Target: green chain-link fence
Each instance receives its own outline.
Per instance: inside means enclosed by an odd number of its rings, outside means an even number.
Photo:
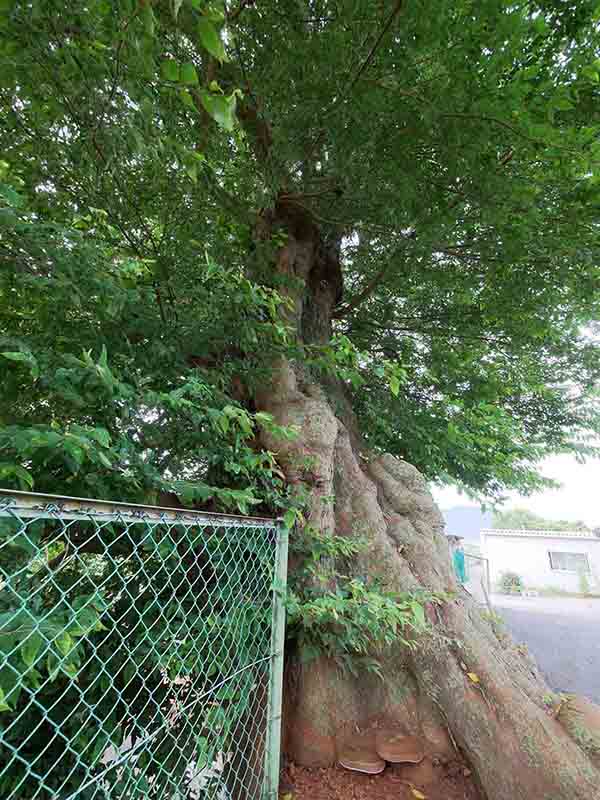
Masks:
[[[5,800],[201,800],[274,800],[277,796],[284,623],[283,600],[287,555],[286,530],[272,520],[222,516],[5,491],[0,490],[0,799]]]

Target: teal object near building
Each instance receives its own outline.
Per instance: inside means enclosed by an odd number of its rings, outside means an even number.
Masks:
[[[455,573],[459,582],[463,584],[467,582],[466,568],[465,555],[463,550],[458,549],[453,551],[453,561]]]

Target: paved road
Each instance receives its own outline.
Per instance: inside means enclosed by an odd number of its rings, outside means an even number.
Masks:
[[[494,608],[504,619],[509,630],[517,641],[525,643],[546,677],[551,688],[557,691],[573,692],[582,694],[600,704],[600,599],[592,600],[557,598],[525,598],[494,595],[491,600]]]

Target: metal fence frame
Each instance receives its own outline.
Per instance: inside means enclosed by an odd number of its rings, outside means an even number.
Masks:
[[[490,600],[491,590],[490,581],[489,560],[485,557],[465,551],[465,561],[467,577],[467,583],[471,583],[472,568],[470,562],[476,562],[482,566],[482,573],[479,585],[483,593],[485,604],[491,609]]]
[[[282,521],[264,518],[205,513],[172,508],[23,492],[0,489],[0,522],[8,517],[19,520],[22,534],[32,520],[79,521],[87,523],[112,522],[132,526],[142,524],[149,526],[177,525],[188,529],[204,526],[212,530],[233,528],[238,530],[257,529],[275,532],[272,567],[270,643],[268,653],[261,661],[268,662],[268,699],[265,717],[264,744],[264,763],[262,769],[262,788],[260,800],[277,800],[280,765],[282,698],[285,628],[285,595],[287,582],[288,532]],[[50,794],[42,788],[33,795],[40,800],[67,800],[67,796]],[[5,543],[0,534],[0,580],[5,586],[10,577],[2,568],[2,550]],[[2,716],[0,712],[0,777],[2,773],[2,752],[6,744],[3,733]],[[70,793],[69,798],[77,799],[85,787],[80,787],[77,791]],[[9,660],[0,649],[0,669]],[[21,800],[21,796],[11,792],[8,800]],[[130,758],[133,748],[125,752],[123,759]],[[223,679],[222,684],[235,677],[235,673]],[[129,794],[119,794],[118,798],[129,799]],[[250,664],[237,672],[257,666]],[[22,800],[30,800],[30,796],[23,796]]]

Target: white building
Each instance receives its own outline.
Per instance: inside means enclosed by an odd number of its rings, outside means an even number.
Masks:
[[[512,572],[520,576],[526,588],[539,589],[555,589],[577,593],[586,585],[593,591],[600,591],[600,538],[590,532],[535,530],[503,530],[483,529],[481,533],[482,555],[489,560],[490,579],[493,591],[497,590],[503,573]]]

